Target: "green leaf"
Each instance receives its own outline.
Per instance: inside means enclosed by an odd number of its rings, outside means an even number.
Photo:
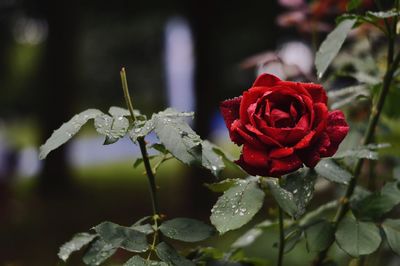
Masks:
[[[344,20],[338,24],[336,28],[331,32],[323,42],[320,47],[316,55],[315,63],[317,70],[317,74],[318,78],[321,78],[332,61],[335,57],[339,51],[345,40],[348,34],[356,22],[356,19],[347,19],[349,20]]]
[[[356,158],[361,159],[378,160],[378,154],[376,151],[372,151],[364,147],[358,147],[358,148],[346,150],[335,154],[334,158],[336,159],[340,159],[348,157]]]
[[[307,246],[310,251],[317,252],[323,251],[331,245],[335,238],[334,234],[335,232],[333,225],[329,222],[325,220],[321,220],[321,221],[312,225],[307,227],[305,230],[306,238],[307,242]]]
[[[396,205],[400,204],[400,195],[399,182],[390,182],[385,184],[381,191],[376,192],[360,200],[352,202],[352,208],[357,217],[361,219],[368,219],[377,220],[385,214],[392,210]]]
[[[387,143],[381,143],[377,144],[370,144],[363,146],[359,146],[359,147],[340,152],[334,155],[334,159],[339,159],[347,157],[358,158],[373,160],[378,160],[378,153],[374,150],[390,147],[391,145]]]
[[[276,223],[272,223],[271,221],[267,220],[262,223],[257,225],[246,232],[241,236],[232,244],[232,248],[242,248],[250,245],[253,244],[256,239],[263,234],[264,231],[276,225]]]
[[[342,219],[338,226],[336,233],[335,232],[336,241],[340,248],[351,256],[356,257],[373,253],[379,246],[381,242],[381,238],[380,234],[379,229],[375,224],[368,222],[362,222],[355,219],[353,215],[348,215]]]
[[[115,117],[126,116],[130,116],[130,112],[127,109],[115,106],[111,106],[108,111],[111,116]],[[140,112],[138,110],[134,110],[134,114],[136,115],[140,115]]]
[[[306,207],[312,198],[313,197],[315,181],[316,179],[316,174],[309,169],[305,168],[285,176],[283,180],[282,188],[290,192],[293,196],[294,201],[297,207],[296,212],[292,215],[296,218],[300,217],[306,211]]]
[[[350,0],[347,5],[347,11],[351,11],[358,8],[362,3],[362,0]]]
[[[82,247],[90,243],[97,235],[93,234],[85,233],[79,233],[75,235],[72,239],[61,246],[58,255],[58,257],[64,261],[68,259],[72,252],[80,250]]]
[[[291,192],[284,189],[279,185],[279,180],[276,178],[265,178],[264,180],[267,184],[269,188],[272,195],[280,207],[288,214],[293,217],[295,217],[298,212],[298,208],[296,204],[295,199],[292,193]]]
[[[213,174],[218,176],[221,171],[225,166],[222,157],[217,153],[214,150],[215,145],[207,141],[202,141],[199,135],[194,132],[186,122],[186,118],[193,116],[193,113],[184,113],[178,112],[172,109],[166,109],[166,110],[157,114],[153,115],[152,120],[155,132],[160,141],[173,156],[182,162],[189,165],[200,165],[210,170]],[[136,130],[140,132],[141,129],[133,129]]]
[[[314,169],[317,173],[320,176],[330,181],[338,183],[347,185],[351,179],[352,178],[352,174],[335,163],[333,160],[329,159],[323,159],[318,163]]]
[[[101,237],[105,242],[112,245],[113,247],[118,248],[118,247],[134,252],[144,252],[148,249],[148,245],[147,241],[146,234],[133,229],[129,227],[124,227],[114,223],[108,222],[104,222],[94,227],[94,229]]]
[[[129,125],[129,120],[126,118],[122,116],[114,117],[104,114],[100,115],[95,118],[95,123],[96,131],[101,134],[106,136],[105,145],[114,143],[124,136],[127,132]]]
[[[204,240],[213,235],[215,232],[214,228],[198,220],[187,218],[176,218],[174,219],[165,221],[160,225],[159,230],[166,236],[173,239],[182,241],[187,242],[196,242]]]
[[[227,190],[239,182],[240,182],[240,179],[226,179],[222,181],[221,182],[208,184],[206,182],[205,186],[214,192],[223,192]]]
[[[320,219],[322,215],[323,215],[327,212],[331,211],[337,208],[339,204],[338,200],[335,200],[328,202],[318,207],[317,209],[307,212],[307,214],[303,216],[301,220],[299,221],[299,225],[303,227],[307,227],[307,226],[315,221]]]
[[[147,221],[148,221],[152,220],[152,216],[145,216],[141,218],[134,223],[133,226],[141,225],[145,223]]]
[[[146,260],[141,257],[137,255],[132,257],[129,260],[123,264],[123,266],[168,266],[168,264],[164,262],[150,260]]]
[[[62,125],[59,129],[55,130],[48,140],[40,148],[39,159],[43,159],[53,150],[57,148],[66,142],[76,134],[80,129],[87,121],[96,117],[103,114],[102,112],[96,109],[89,109],[85,111],[75,115],[72,119]]]
[[[165,146],[159,143],[154,143],[156,144],[153,144],[150,146],[151,148],[156,150],[162,154],[167,154],[168,152],[168,151],[165,147]]]
[[[263,230],[259,228],[253,228],[249,230],[244,234],[237,239],[232,245],[233,248],[242,248],[251,245],[257,238],[263,234]]]
[[[166,116],[163,111],[153,116],[154,122],[154,129],[160,141],[174,157],[186,164],[190,165],[199,164],[202,160],[202,152],[201,139],[190,127],[182,117],[177,116],[177,117],[169,115],[169,111]]]
[[[210,142],[206,140],[202,142],[202,166],[211,171],[215,176],[219,176],[220,173],[225,167],[222,156],[218,154],[214,151],[215,145]]]
[[[226,165],[227,165],[231,166],[229,167],[235,169],[235,171],[243,172],[243,170],[235,163],[234,162],[236,159],[231,155],[219,147],[215,145],[213,146],[213,150],[216,154],[221,155]]]
[[[366,14],[368,16],[378,19],[384,19],[393,17],[398,16],[400,15],[400,12],[399,12],[394,9],[391,10],[375,12],[368,11]]]
[[[224,193],[218,200],[211,211],[211,222],[222,235],[225,232],[239,228],[251,220],[254,215],[259,211],[263,204],[264,196],[264,192],[259,187],[256,179],[250,178],[251,179],[242,180],[226,191]]]
[[[85,254],[83,258],[83,262],[87,265],[95,266],[99,265],[114,254],[116,251],[118,249],[100,238],[91,243],[89,249]]]
[[[294,226],[294,227],[286,229],[285,232],[285,242],[284,253],[288,253],[292,250],[293,250],[295,246],[299,243],[303,235],[303,229],[298,226]]]
[[[159,258],[170,265],[175,266],[195,266],[195,264],[194,263],[178,254],[178,252],[171,246],[164,242],[160,242],[156,247],[156,253]]]
[[[138,138],[142,138],[144,137],[153,131],[155,126],[154,123],[154,114],[153,117],[149,120],[142,121],[138,120],[134,121],[132,129],[129,132],[129,136],[134,143],[136,142]]]
[[[153,227],[149,224],[143,224],[141,225],[134,225],[129,228],[131,228],[135,230],[145,234],[148,235],[153,233],[154,231]]]
[[[382,229],[384,230],[388,243],[390,247],[396,254],[400,255],[400,220],[396,219],[386,219],[382,224]]]

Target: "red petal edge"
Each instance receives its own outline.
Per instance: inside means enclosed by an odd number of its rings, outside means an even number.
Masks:
[[[271,86],[275,85],[281,81],[282,80],[278,77],[274,75],[266,73],[259,75],[258,77],[254,83],[253,82],[253,87],[266,86]]]

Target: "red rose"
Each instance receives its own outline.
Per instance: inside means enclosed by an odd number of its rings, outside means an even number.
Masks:
[[[242,96],[222,102],[220,108],[232,141],[239,145],[243,145],[241,157],[236,163],[251,175],[278,176],[291,172],[305,165],[312,168],[317,164],[321,157],[328,157],[333,155],[341,142],[347,134],[349,129],[342,112],[338,110],[328,112],[326,94],[322,86],[317,84],[282,81],[278,77],[268,74],[261,74],[249,90],[244,92]]]

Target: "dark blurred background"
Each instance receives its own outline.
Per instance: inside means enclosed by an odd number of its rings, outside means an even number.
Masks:
[[[56,256],[59,246],[76,232],[85,231],[105,219],[122,224],[129,224],[151,211],[143,168],[133,169],[133,160],[140,154],[128,138],[110,146],[102,146],[103,139],[97,136],[89,125],[69,144],[55,151],[44,161],[38,161],[38,147],[50,136],[52,131],[75,114],[88,108],[98,108],[105,112],[112,105],[125,106],[119,78],[119,69],[126,66],[129,84],[135,107],[148,115],[172,105],[182,110],[196,110],[195,129],[204,138],[227,139],[218,111],[218,103],[223,99],[235,96],[250,86],[256,74],[253,68],[242,69],[239,64],[247,57],[276,47],[285,32],[276,30],[275,17],[279,10],[278,4],[273,1],[133,1],[102,1],[0,0],[0,265],[55,265],[60,263]],[[158,178],[162,211],[171,216],[191,216],[207,220],[215,196],[200,184],[213,179],[207,172],[189,169],[177,162],[171,162],[161,168]],[[78,257],[68,265],[80,265]]]
[[[80,253],[64,264],[57,257],[58,247],[71,238],[74,233],[87,231],[93,226],[106,220],[128,226],[140,218],[152,214],[143,167],[133,168],[134,160],[140,156],[138,149],[127,137],[112,145],[104,146],[102,137],[97,134],[90,123],[66,145],[54,151],[43,161],[38,161],[38,149],[56,128],[75,114],[89,108],[96,108],[106,112],[110,106],[125,106],[118,72],[125,66],[134,107],[149,115],[171,106],[181,111],[196,111],[195,119],[192,125],[201,136],[219,144],[237,159],[240,149],[231,143],[218,109],[219,101],[237,96],[250,87],[258,72],[269,72],[288,80],[316,81],[313,66],[314,54],[320,42],[333,27],[335,15],[345,12],[347,0],[214,1],[210,0],[132,1],[98,1],[0,0],[0,265],[14,266],[81,265]],[[176,161],[169,161],[158,171],[157,178],[161,211],[169,217],[194,217],[208,222],[211,208],[218,196],[207,189],[202,183],[216,181],[207,171],[196,168],[189,168]],[[246,252],[250,256],[275,258],[276,249],[273,245],[276,232],[267,232]],[[299,247],[284,257],[288,266],[308,265],[315,254],[308,254],[303,240]],[[392,143],[391,156],[397,156],[400,149],[400,126],[397,114],[386,137],[378,141]],[[228,233],[207,243],[226,251],[243,230]],[[323,182],[320,187],[329,187],[311,202],[313,207],[334,197],[336,190]],[[355,126],[344,145],[356,146],[361,135]],[[121,252],[108,261],[106,265],[121,265],[129,255]],[[364,109],[348,119],[364,124],[368,113]],[[222,176],[231,178],[243,177],[243,173],[228,168]],[[253,223],[259,221],[268,211],[265,207]],[[354,84],[354,79],[348,84],[342,80],[337,86],[342,87]],[[365,38],[365,31],[352,38]],[[360,53],[368,56],[373,53],[362,49]],[[147,139],[150,143],[157,140],[151,134]],[[336,258],[349,259],[339,252]],[[364,0],[368,9],[372,2]],[[398,106],[399,94],[393,106]],[[352,47],[351,54],[359,56]],[[362,58],[359,65],[365,66]]]

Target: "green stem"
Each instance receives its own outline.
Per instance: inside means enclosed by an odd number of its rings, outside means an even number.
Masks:
[[[385,100],[390,88],[393,78],[394,73],[398,67],[400,62],[400,53],[398,53],[387,69],[384,77],[382,87],[379,93],[378,98],[376,104],[372,107],[371,114],[367,128],[364,137],[362,145],[365,145],[370,143],[374,135],[375,130],[381,114]],[[341,202],[343,203],[339,207],[335,217],[333,223],[335,230],[340,222],[346,214],[350,208],[349,201],[354,192],[354,190],[357,184],[364,160],[362,159],[358,159],[355,165],[353,173],[354,173],[354,177],[351,180],[347,189],[344,197]],[[314,265],[322,265],[322,264],[326,257],[329,247],[328,248],[319,253]],[[390,44],[388,48],[388,61],[392,60],[390,56],[394,47],[394,39],[390,37]]]
[[[277,266],[282,266],[283,264],[283,260],[285,244],[284,227],[283,215],[283,211],[279,205],[278,206],[278,210],[279,228],[279,244],[278,259]]]
[[[148,154],[144,137],[140,137],[138,140],[139,145],[147,177],[148,177],[149,188],[152,207],[155,232],[153,235],[153,246],[155,245],[158,234],[157,231],[158,225],[158,221],[160,218],[156,192],[157,190],[154,173],[153,173]],[[126,75],[125,68],[122,68],[120,72],[121,79],[124,96],[127,106],[131,115],[132,120],[135,121],[136,118],[134,114],[134,110],[129,92],[127,80]],[[149,255],[150,256],[151,252]]]

